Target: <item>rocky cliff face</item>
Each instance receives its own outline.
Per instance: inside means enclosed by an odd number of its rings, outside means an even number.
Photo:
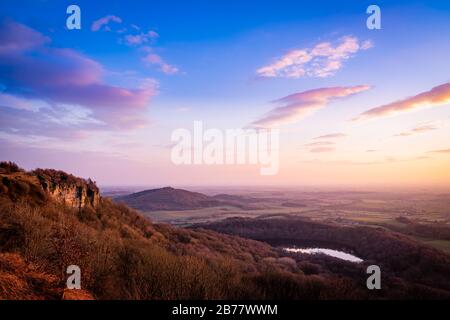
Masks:
[[[32,172],[37,176],[43,189],[55,200],[62,202],[75,208],[83,208],[86,206],[96,207],[100,200],[99,189],[90,179],[86,180],[79,178],[61,171],[51,170],[41,170],[39,169]]]
[[[49,192],[50,196],[55,200],[59,201],[76,208],[82,208],[86,206],[96,207],[99,201],[99,195],[98,191],[87,184],[79,183],[81,184],[67,185],[49,184],[45,181],[41,184],[45,191]]]
[[[3,162],[0,165],[0,196],[5,196],[14,201],[21,199],[27,199],[36,203],[44,203],[49,198],[61,202],[78,209],[88,206],[95,208],[99,204],[100,198],[99,190],[95,183],[89,179],[87,180],[73,176],[64,172],[50,169],[38,169],[28,173],[11,163]]]

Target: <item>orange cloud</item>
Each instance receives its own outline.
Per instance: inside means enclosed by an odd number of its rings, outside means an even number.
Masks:
[[[435,87],[430,90],[411,97],[378,107],[370,109],[361,114],[357,117],[351,120],[354,121],[368,120],[383,117],[393,116],[404,113],[429,107],[444,105],[450,103],[450,83],[445,83],[445,84]]]
[[[251,124],[252,127],[261,128],[273,127],[298,121],[318,110],[326,106],[330,102],[336,99],[346,97],[368,90],[370,87],[366,85],[358,85],[360,86],[344,87],[339,87],[321,88],[302,92],[290,95],[273,102],[282,105],[272,110],[259,120],[256,121]]]
[[[430,153],[445,154],[450,154],[450,149],[442,149],[440,150],[434,150],[427,152]]]

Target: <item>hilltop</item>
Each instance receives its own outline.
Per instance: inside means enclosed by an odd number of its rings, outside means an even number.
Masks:
[[[181,189],[177,189],[170,187],[165,187],[163,188],[146,190],[128,195],[122,196],[115,198],[116,201],[122,201],[130,207],[144,211],[161,210],[184,210],[199,209],[207,207],[212,207],[221,205],[221,202],[213,198],[198,192],[193,192]]]
[[[251,203],[251,199],[247,199],[239,196],[221,194],[214,196],[210,196],[197,192],[192,192],[187,190],[168,187],[146,190],[114,198],[115,201],[122,202],[133,208],[144,212],[148,211],[169,210],[191,210],[215,207],[224,206],[231,206],[243,209],[257,209],[256,205]]]

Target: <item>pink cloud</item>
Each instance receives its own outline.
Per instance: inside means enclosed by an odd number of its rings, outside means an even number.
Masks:
[[[318,142],[314,142],[310,143],[304,145],[307,147],[311,147],[326,146],[334,145],[335,143],[336,142],[328,141],[316,141]]]
[[[400,132],[402,133],[395,135],[402,137],[409,136],[426,132],[430,131],[437,130],[437,127],[433,125],[427,124],[429,125],[424,124],[426,125],[419,125],[415,127],[408,131]]]
[[[159,34],[156,32],[151,30],[145,33],[141,33],[136,35],[126,35],[124,39],[126,44],[131,45],[140,45],[145,44],[149,42],[154,39],[159,37]]]
[[[342,133],[331,133],[333,134],[328,134],[315,137],[314,139],[318,139],[316,140],[323,139],[329,139],[342,138],[347,136],[346,134]]]
[[[260,68],[256,71],[257,75],[263,77],[275,77],[298,78],[306,76],[311,77],[328,77],[333,75],[343,66],[343,62],[348,59],[361,50],[366,50],[373,47],[373,43],[369,41],[360,42],[357,38],[350,36],[346,36],[341,38],[338,44],[334,45],[329,42],[322,42],[311,48],[296,49],[289,52],[276,60],[271,64]]]
[[[122,19],[120,17],[112,15],[108,15],[106,16],[101,18],[93,22],[91,26],[91,30],[95,32],[101,30],[103,26],[104,28],[105,26],[105,31],[110,22],[121,23],[122,23]]]
[[[337,99],[346,97],[368,90],[370,87],[366,85],[358,85],[360,86],[346,87],[340,87],[322,88],[296,93],[275,101],[276,104],[281,104],[281,106],[272,110],[263,117],[250,125],[253,127],[272,127],[296,122],[324,107],[330,102]]]
[[[50,42],[49,38],[24,25],[17,23],[13,21],[1,21],[0,24],[1,28],[0,33],[0,54],[19,52],[21,52],[38,47]]]
[[[118,128],[132,128],[144,124],[145,120],[144,113],[152,96],[156,95],[157,89],[155,82],[146,82],[139,88],[126,88],[109,85],[103,82],[102,78],[104,71],[102,66],[97,62],[71,49],[56,48],[46,45],[49,41],[40,33],[21,24],[10,22],[1,22],[0,27],[0,39],[8,39],[5,46],[0,51],[0,70],[2,84],[5,88],[5,94],[24,97],[30,99],[40,99],[55,107],[62,104],[68,104],[87,108],[92,111],[94,117],[108,125]]]
[[[310,150],[310,152],[315,153],[320,153],[331,152],[335,150],[335,148],[329,147],[316,147],[318,148],[314,148]]]
[[[351,120],[354,121],[368,120],[377,118],[393,116],[429,107],[444,105],[450,103],[450,83],[446,83],[435,87],[430,90],[405,99],[370,109],[364,112]]]
[[[173,75],[171,74],[176,74],[180,71],[179,70],[178,68],[167,63],[158,55],[153,53],[148,53],[142,60],[146,63],[152,65],[156,65],[160,67],[160,71],[164,72],[162,73]]]

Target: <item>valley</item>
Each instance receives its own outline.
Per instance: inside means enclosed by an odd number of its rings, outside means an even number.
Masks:
[[[195,193],[183,190],[182,195],[191,197],[190,201],[201,194],[205,202],[196,209],[175,210],[171,209],[163,210],[157,207],[153,211],[138,204],[132,206],[154,221],[180,226],[189,226],[195,224],[213,222],[229,218],[236,218],[301,217],[316,221],[328,222],[343,226],[367,226],[383,228],[408,235],[425,244],[450,254],[450,194],[425,192],[418,192],[342,191],[332,191],[309,190],[301,191],[282,189],[271,189],[267,190],[260,188],[253,191],[226,188],[196,189]],[[172,195],[176,199],[179,189],[170,188]],[[115,199],[120,202],[124,196]],[[147,202],[154,202],[153,196]],[[108,196],[108,187],[104,194]],[[186,209],[189,205],[184,204]],[[122,192],[127,193],[124,188]]]

